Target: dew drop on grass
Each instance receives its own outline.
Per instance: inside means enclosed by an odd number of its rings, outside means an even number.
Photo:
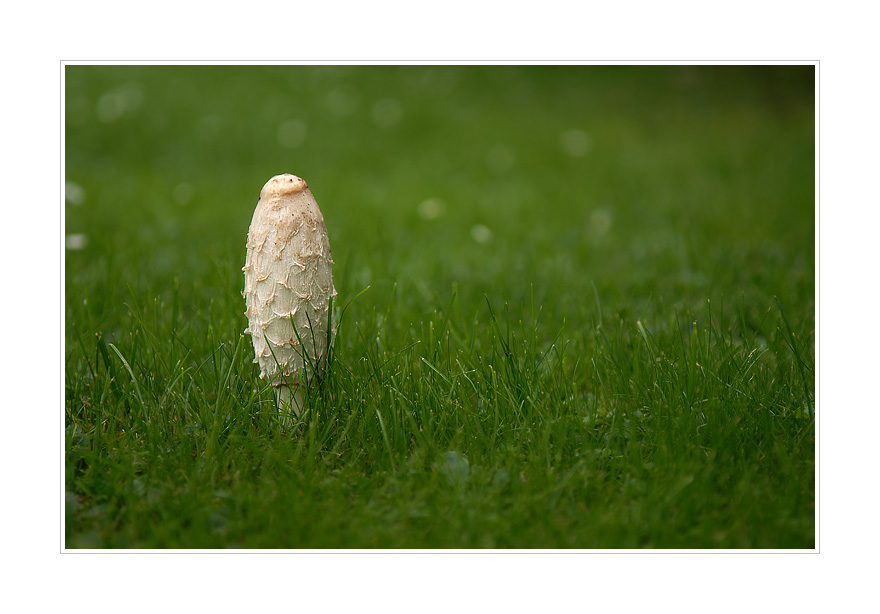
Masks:
[[[435,220],[440,217],[445,213],[446,207],[445,202],[438,198],[430,198],[423,201],[418,205],[418,213],[420,218],[427,221]]]
[[[65,184],[65,200],[73,205],[78,206],[82,204],[85,200],[85,190],[79,185],[71,181],[67,181]]]
[[[88,235],[81,233],[76,233],[65,236],[65,249],[72,251],[76,251],[84,249],[88,244]]]
[[[350,115],[358,108],[360,101],[360,95],[357,89],[350,85],[342,84],[329,91],[326,96],[326,100],[327,108],[335,115],[342,117]]]
[[[451,451],[446,453],[438,467],[438,471],[443,474],[452,485],[460,485],[467,481],[469,474],[469,461],[464,455],[457,451]]]
[[[133,479],[131,484],[132,488],[137,495],[141,497],[145,496],[146,492],[146,487],[143,482],[138,478]]]
[[[301,145],[305,141],[307,134],[307,127],[305,123],[296,119],[292,119],[284,122],[279,126],[277,135],[278,141],[284,148],[295,148]]]
[[[612,222],[610,213],[606,209],[600,208],[595,210],[590,214],[589,223],[590,234],[597,238],[607,233],[611,226]]]
[[[143,98],[142,86],[138,83],[132,82],[107,91],[99,99],[96,105],[95,112],[97,119],[103,123],[111,123],[126,115],[137,111],[141,105]]]
[[[577,129],[571,129],[562,133],[560,137],[560,145],[563,151],[568,155],[572,157],[581,157],[589,153],[592,148],[592,138],[584,131]]]
[[[486,244],[491,241],[493,234],[491,230],[486,226],[482,224],[476,224],[471,229],[471,235],[474,241],[481,244]]]
[[[496,488],[501,488],[507,484],[510,480],[509,472],[505,469],[501,467],[495,474],[493,478],[493,483]]]

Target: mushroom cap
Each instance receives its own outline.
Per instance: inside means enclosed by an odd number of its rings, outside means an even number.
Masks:
[[[291,174],[282,174],[272,178],[264,185],[248,233],[244,291],[249,325],[245,332],[251,334],[255,352],[254,362],[260,365],[262,378],[268,378],[272,385],[296,384],[303,369],[310,378],[313,368],[321,365],[335,329],[329,301],[336,293],[332,280],[330,247],[323,216],[305,181]]]
[[[266,182],[261,191],[260,198],[265,199],[298,193],[308,189],[307,183],[301,178],[292,174],[284,173],[273,177]]]

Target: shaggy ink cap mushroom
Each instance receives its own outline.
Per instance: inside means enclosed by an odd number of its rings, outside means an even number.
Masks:
[[[277,391],[281,411],[294,410],[298,415],[303,405],[299,389],[301,381],[313,381],[314,377],[324,366],[329,345],[335,332],[335,325],[330,308],[331,300],[336,294],[332,279],[330,247],[323,215],[305,181],[295,175],[283,174],[272,178],[263,186],[248,233],[244,290],[249,326],[245,332],[251,335],[255,352],[254,362],[260,365],[260,377],[266,379]]]

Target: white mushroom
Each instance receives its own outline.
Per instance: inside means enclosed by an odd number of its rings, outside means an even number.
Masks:
[[[336,294],[331,275],[332,260],[327,232],[323,216],[305,181],[291,173],[272,177],[263,187],[248,233],[244,291],[249,325],[245,332],[251,334],[255,352],[254,362],[260,365],[260,377],[267,379],[277,392],[278,410],[288,414],[292,409],[298,416],[303,406],[299,383],[312,380],[325,364],[328,345],[336,331],[329,303]]]

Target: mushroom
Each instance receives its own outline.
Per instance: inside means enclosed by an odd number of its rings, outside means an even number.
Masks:
[[[337,294],[333,284],[331,270],[332,261],[327,231],[323,216],[306,182],[295,175],[283,174],[271,178],[263,187],[249,229],[244,273],[245,283],[243,292],[249,324],[245,332],[251,335],[255,353],[254,362],[260,365],[260,376],[275,387],[278,411],[289,416],[291,409],[298,417],[303,407],[300,382],[311,382],[326,364],[327,350],[336,329],[330,308],[332,298]]]

